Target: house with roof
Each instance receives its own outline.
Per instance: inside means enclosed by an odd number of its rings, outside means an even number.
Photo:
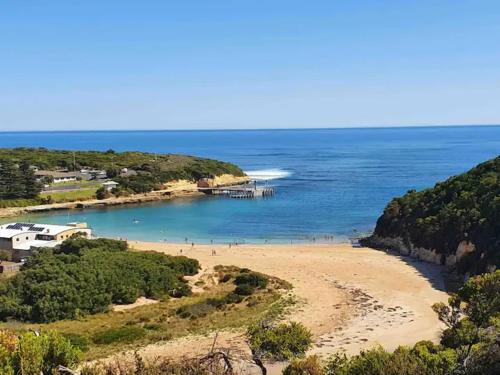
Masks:
[[[54,183],[58,183],[72,181],[76,181],[80,174],[78,172],[58,171],[39,170],[35,172],[35,176],[39,181],[45,178],[50,178],[53,182]]]
[[[66,225],[32,224],[34,223],[9,223],[0,225],[0,250],[6,250],[10,252],[14,261],[18,261],[32,254],[36,250],[43,247],[53,247],[58,245],[75,234],[80,234],[88,238],[92,235],[91,229],[84,223],[70,223]]]
[[[119,184],[117,182],[113,181],[107,181],[102,184],[102,185],[106,191],[110,192],[111,191],[116,188]]]

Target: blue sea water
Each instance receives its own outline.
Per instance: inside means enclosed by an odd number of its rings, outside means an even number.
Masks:
[[[343,239],[352,234],[354,229],[361,232],[371,230],[387,202],[411,189],[421,189],[433,186],[436,182],[458,173],[464,172],[478,163],[496,156],[500,153],[500,126],[460,127],[283,130],[90,132],[64,132],[0,133],[0,147],[40,147],[81,150],[136,150],[152,152],[179,153],[219,159],[236,163],[246,171],[274,178],[268,182],[276,187],[276,197],[269,199],[240,200],[218,197],[176,200],[171,202],[79,211],[64,211],[40,215],[31,215],[22,219],[38,222],[63,223],[70,221],[87,221],[98,235],[151,241],[184,241],[207,242],[211,241],[282,242],[292,240],[307,240],[333,234],[338,239]]]

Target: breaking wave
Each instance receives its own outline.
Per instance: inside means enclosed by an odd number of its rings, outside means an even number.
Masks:
[[[268,169],[249,171],[245,171],[246,174],[251,178],[255,180],[271,180],[284,178],[289,177],[292,173],[288,171],[282,169],[274,168],[272,169]]]

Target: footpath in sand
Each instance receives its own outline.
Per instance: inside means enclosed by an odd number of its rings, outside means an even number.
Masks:
[[[314,333],[314,346],[310,353],[324,355],[343,349],[350,354],[357,353],[362,349],[379,344],[390,351],[399,345],[411,345],[420,340],[437,340],[442,327],[431,307],[434,302],[447,300],[443,279],[437,266],[367,248],[352,248],[349,244],[251,245],[202,245],[150,243],[130,241],[131,248],[139,250],[153,250],[172,255],[184,255],[199,260],[204,270],[219,264],[245,267],[289,281],[293,286],[293,292],[299,302],[292,310],[288,319],[301,322]],[[170,342],[147,346],[139,352],[146,357],[191,355],[207,353],[212,343],[213,336],[203,337],[188,337]],[[242,333],[221,332],[218,341],[219,346],[229,345],[244,347]],[[217,256],[212,256],[212,250],[216,251]]]

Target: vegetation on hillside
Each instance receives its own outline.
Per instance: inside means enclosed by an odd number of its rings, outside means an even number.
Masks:
[[[20,161],[19,163],[15,163],[12,159],[4,159],[0,158],[0,200],[32,199],[36,198],[41,190],[41,185],[37,182],[33,171],[30,167],[29,163],[25,161]]]
[[[52,203],[46,201],[48,197],[40,197],[41,186],[36,181],[32,167],[45,170],[66,169],[70,171],[78,171],[84,168],[89,168],[106,171],[108,177],[115,180],[120,184],[116,195],[123,195],[135,193],[143,193],[160,189],[162,185],[170,181],[183,179],[193,181],[206,177],[213,177],[225,174],[231,174],[237,176],[244,176],[242,170],[234,164],[208,159],[196,157],[170,154],[156,154],[141,152],[117,152],[110,150],[105,152],[93,151],[77,151],[51,150],[44,148],[20,148],[8,149],[2,148],[0,152],[0,207],[24,206],[30,204]],[[125,168],[135,173],[122,175],[121,171]],[[103,189],[97,193],[103,198],[107,195]]]
[[[18,335],[8,331],[0,331],[0,374],[5,375],[24,375],[55,374],[59,366],[72,367],[79,363],[81,355],[80,350],[72,345],[69,341],[58,333],[53,331],[42,333],[28,332]]]
[[[382,216],[378,219],[374,234],[367,242],[374,247],[380,245],[380,239],[389,238],[400,238],[408,245],[429,249],[434,249],[444,257],[455,253],[461,241],[470,241],[475,245],[476,251],[472,252],[462,259],[458,266],[459,271],[477,274],[486,271],[489,264],[500,268],[500,156],[477,166],[466,173],[453,177],[429,189],[418,192],[410,191],[403,196],[392,200],[386,207]]]
[[[451,296],[448,304],[437,303],[433,307],[439,317],[448,327],[443,333],[439,345],[428,341],[420,341],[412,347],[401,346],[393,352],[389,352],[380,347],[363,351],[357,355],[349,357],[340,352],[325,360],[315,356],[302,358],[311,344],[311,333],[299,323],[277,324],[260,323],[250,326],[247,332],[247,338],[252,354],[251,360],[261,369],[262,374],[266,374],[265,360],[291,360],[289,364],[283,371],[283,375],[495,375],[500,373],[500,270],[494,272],[470,278],[457,293]],[[241,374],[235,362],[239,357],[233,358],[235,348],[217,349],[205,355],[195,358],[168,359],[146,362],[137,356],[134,364],[109,363],[84,368],[82,374],[88,375],[109,374],[149,374],[218,375]]]
[[[195,275],[199,267],[198,261],[184,257],[174,257],[156,253],[128,252],[126,242],[104,239],[90,240],[78,237],[67,240],[54,249],[43,249],[28,259],[21,271],[13,277],[0,282],[0,319],[12,318],[24,321],[49,322],[64,319],[74,319],[80,316],[106,311],[111,304],[126,304],[134,302],[140,296],[157,299],[167,295],[178,297],[189,294],[190,290],[186,282],[181,278],[185,275]]]

